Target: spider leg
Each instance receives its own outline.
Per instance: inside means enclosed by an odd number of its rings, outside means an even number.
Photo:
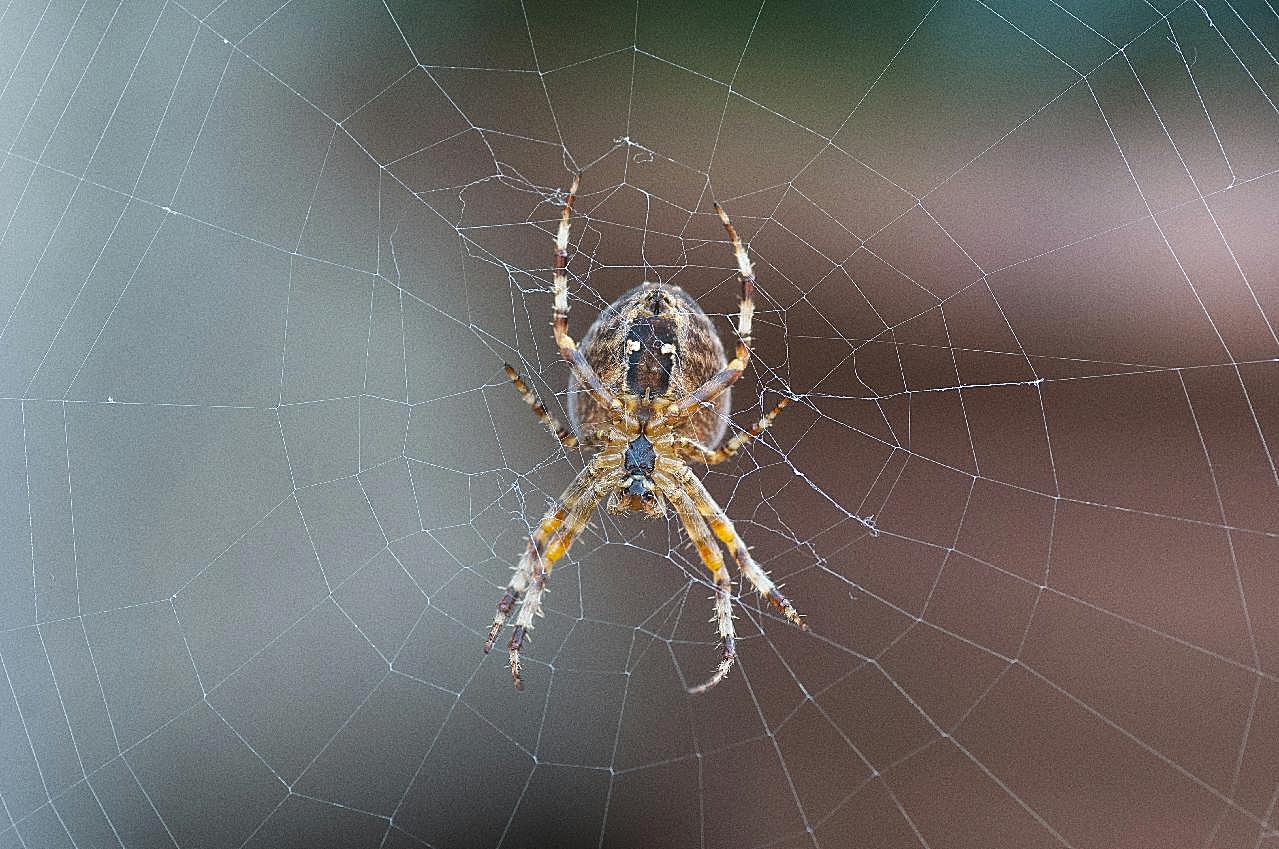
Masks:
[[[576,536],[585,528],[595,508],[602,499],[604,492],[616,485],[617,481],[606,479],[599,482],[592,482],[592,486],[571,510],[566,511],[561,525],[551,537],[541,557],[535,560],[531,577],[515,622],[513,635],[508,643],[509,663],[512,679],[516,689],[523,689],[520,655],[529,632],[533,629],[533,616],[543,616],[541,599],[551,572],[552,564],[566,552]]]
[[[484,647],[486,654],[490,651],[516,603],[524,597],[539,571],[549,572],[549,564],[563,555],[575,534],[584,526],[599,498],[596,494],[596,482],[611,468],[621,463],[621,454],[601,452],[578,474],[565,490],[559,501],[546,512],[532,536],[497,607]],[[566,534],[567,528],[575,529]]]
[[[568,317],[569,311],[567,275],[568,247],[572,207],[580,180],[579,174],[574,180],[566,197],[555,242],[553,325],[555,339],[561,355],[569,364],[577,378],[605,409],[622,411],[622,403],[602,382],[579,349],[576,342],[568,332]]]
[[[671,501],[685,529],[696,548],[701,559],[711,573],[716,585],[714,621],[717,625],[723,648],[721,661],[712,676],[702,683],[687,690],[692,694],[700,694],[710,689],[725,678],[736,660],[735,635],[731,602],[731,580],[723,559],[723,555],[709,528],[687,493],[667,479],[664,483],[663,491]]]
[[[775,418],[790,402],[791,398],[783,397],[781,401],[752,427],[733,436],[726,444],[719,448],[712,449],[688,437],[679,437],[677,441],[683,454],[708,465],[718,464],[734,456],[736,452],[770,426]]]
[[[561,424],[545,407],[540,400],[528,387],[511,365],[504,364],[505,372],[525,402],[539,419],[566,448],[574,448],[578,443],[577,437],[568,429]]]
[[[595,508],[609,490],[621,480],[616,470],[623,463],[623,454],[619,452],[600,452],[576,477],[566,490],[558,505],[549,510],[530,539],[528,546],[506,590],[498,604],[494,620],[485,643],[485,653],[490,651],[516,602],[522,600],[513,635],[508,644],[509,662],[513,681],[517,689],[522,689],[520,655],[534,616],[542,615],[541,600],[553,563],[565,554],[575,538],[586,526]]]
[[[666,460],[663,465],[678,486],[686,492],[717,538],[729,547],[743,574],[760,594],[768,599],[788,621],[804,630],[809,629],[803,618],[751,555],[748,548],[723,510],[715,501],[703,484],[686,464],[678,460]]]
[[[751,356],[752,326],[754,307],[753,294],[755,279],[752,263],[725,211],[716,203],[714,207],[731,241],[733,246],[742,288],[737,323],[738,339],[734,357],[724,368],[686,396],[678,399],[653,421],[652,426],[657,428],[692,411],[702,404],[712,401],[739,378],[746,368]]]

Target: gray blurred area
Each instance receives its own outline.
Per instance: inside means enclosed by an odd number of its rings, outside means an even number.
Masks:
[[[890,3],[414,3],[403,0],[6,0],[0,21],[0,849],[265,847],[505,847],[1279,849],[1279,14],[1268,0],[948,0]],[[569,377],[550,335],[552,236],[564,187],[583,171],[570,252],[571,330],[580,338],[599,309],[640,280],[674,281],[696,297],[730,343],[737,296],[734,262],[710,203],[723,202],[746,240],[759,277],[755,360],[734,391],[732,428],[745,428],[784,393],[797,399],[765,436],[729,464],[696,470],[812,626],[800,634],[744,589],[737,603],[740,667],[706,696],[686,694],[719,661],[706,573],[675,523],[599,516],[555,570],[518,694],[501,657],[480,651],[494,605],[537,520],[585,461],[544,432],[502,374],[510,361],[561,417]]]

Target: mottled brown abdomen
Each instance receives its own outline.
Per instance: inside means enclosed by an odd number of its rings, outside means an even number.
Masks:
[[[710,320],[694,300],[676,285],[657,283],[644,283],[629,290],[602,311],[583,337],[579,348],[605,386],[622,398],[630,397],[638,401],[638,415],[645,416],[656,398],[676,399],[692,391],[727,366],[723,346]],[[582,444],[593,444],[593,432],[608,426],[610,419],[590,394],[582,390],[575,376],[570,380],[568,409],[572,424]],[[731,391],[725,390],[718,398],[689,419],[683,433],[707,446],[716,446],[726,430]]]

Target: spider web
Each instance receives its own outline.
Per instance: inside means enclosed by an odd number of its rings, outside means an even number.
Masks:
[[[8,2],[0,11],[0,463],[0,847],[533,846],[1279,847],[1279,509],[1276,302],[1279,163],[1279,13],[1272,3],[940,0],[853,11],[823,4],[707,7],[514,3],[464,7],[401,2]],[[570,328],[579,339],[599,310],[640,279],[676,282],[695,296],[728,341],[737,302],[734,261],[709,205],[725,204],[757,265],[756,356],[732,395],[734,433],[786,394],[797,400],[733,462],[698,473],[813,628],[801,635],[745,590],[736,599],[739,667],[705,696],[685,694],[718,660],[706,573],[675,524],[598,516],[555,570],[517,694],[500,658],[479,651],[495,603],[534,523],[585,461],[541,430],[500,371],[508,360],[563,420],[568,373],[550,339],[551,234],[572,172],[584,172],[570,248]]]

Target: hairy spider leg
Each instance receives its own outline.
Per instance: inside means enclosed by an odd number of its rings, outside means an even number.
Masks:
[[[529,388],[510,364],[504,364],[505,372],[525,402],[539,419],[550,431],[562,445],[568,448],[574,448],[578,443],[577,437],[554,417],[545,407],[541,401]]]
[[[563,523],[551,538],[542,557],[534,559],[533,572],[516,619],[513,634],[508,644],[508,659],[513,682],[517,690],[523,690],[520,655],[529,632],[533,629],[533,616],[543,616],[541,600],[554,562],[566,553],[576,536],[586,527],[593,512],[609,490],[621,483],[621,473],[615,473],[595,482],[577,506],[565,515]]]
[[[484,645],[484,652],[490,652],[514,605],[523,598],[542,563],[546,563],[545,571],[549,571],[549,564],[564,554],[574,535],[583,527],[601,497],[596,494],[595,484],[608,469],[620,466],[622,454],[614,452],[597,454],[566,488],[559,501],[548,510],[531,536],[525,551],[497,605],[495,616]],[[566,533],[568,528],[577,528],[571,533]]]
[[[702,404],[712,401],[740,378],[750,360],[754,306],[753,296],[755,279],[751,262],[726,212],[716,203],[714,207],[732,243],[737,263],[741,287],[737,325],[738,338],[734,358],[720,371],[692,392],[670,404],[651,424],[660,434],[662,427],[690,412]]]
[[[565,200],[555,244],[553,327],[556,343],[563,358],[568,362],[578,379],[604,407],[620,414],[624,405],[602,382],[579,349],[576,342],[568,332],[568,318],[569,310],[567,276],[568,246],[572,206],[580,183],[580,175],[576,175]]]
[[[495,616],[484,645],[485,654],[490,652],[514,605],[522,599],[533,576],[537,562],[546,555],[550,538],[559,529],[570,512],[576,508],[589,489],[588,473],[585,468],[574,480],[562,496],[560,502],[547,511],[529,540],[526,549],[497,605]]]
[[[677,486],[686,492],[717,538],[729,547],[741,571],[759,593],[770,601],[786,619],[803,630],[808,630],[808,626],[789,600],[781,593],[778,587],[754,559],[731,521],[706,489],[701,481],[686,464],[677,460],[667,460],[663,465],[668,467],[677,464],[683,468],[669,469]]]
[[[680,436],[677,443],[683,454],[708,465],[715,465],[730,458],[745,445],[758,436],[771,425],[776,416],[790,403],[791,399],[784,396],[779,403],[750,428],[735,435],[722,447],[712,449],[688,437]]]
[[[714,614],[711,621],[716,622],[722,645],[722,658],[714,674],[702,683],[687,689],[690,694],[702,694],[724,679],[735,662],[736,656],[731,596],[732,590],[731,580],[719,547],[706,523],[688,494],[668,480],[661,481],[665,484],[664,491],[670,499],[701,559],[711,573],[716,586]]]

